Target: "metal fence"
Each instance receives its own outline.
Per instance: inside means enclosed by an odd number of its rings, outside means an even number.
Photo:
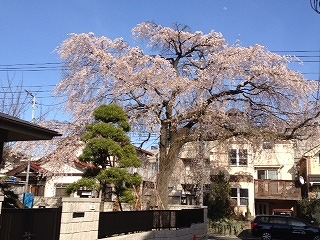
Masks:
[[[204,223],[204,209],[200,208],[198,209],[168,210],[133,211],[113,212],[101,212],[100,214],[98,236],[99,239],[118,234],[125,234],[137,232],[156,230],[163,229],[172,229],[185,228],[189,227],[194,223]]]
[[[0,217],[0,240],[19,240],[23,239],[34,240],[32,239],[58,240],[60,232],[61,212],[61,208],[38,208],[34,209],[2,209]]]

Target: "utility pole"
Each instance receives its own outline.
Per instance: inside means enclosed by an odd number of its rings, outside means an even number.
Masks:
[[[25,90],[27,93],[28,96],[29,94],[32,98],[32,118],[31,122],[34,123],[35,123],[35,113],[36,103],[36,99],[35,95],[34,95],[30,92],[26,90]],[[30,167],[31,160],[32,159],[28,158],[27,170],[26,177],[25,192],[29,192],[29,183]]]
[[[35,95],[34,95],[30,92],[28,90],[24,90],[28,93],[26,94],[29,95],[32,97],[32,118],[31,122],[34,123],[35,123],[35,113],[36,103],[36,99]]]

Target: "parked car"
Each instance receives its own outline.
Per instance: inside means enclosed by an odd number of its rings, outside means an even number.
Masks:
[[[294,217],[282,215],[261,215],[256,217],[251,223],[251,232],[254,237],[259,237],[263,240],[281,239],[300,240],[320,240],[320,228],[312,225],[300,219]]]

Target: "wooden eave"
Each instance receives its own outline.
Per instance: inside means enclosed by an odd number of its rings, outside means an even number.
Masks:
[[[62,136],[57,132],[28,122],[8,115],[0,112],[0,142],[24,141],[43,140],[50,140],[56,136]]]

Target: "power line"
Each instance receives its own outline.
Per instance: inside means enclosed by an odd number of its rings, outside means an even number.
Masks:
[[[29,72],[36,72],[53,71],[59,71],[66,70],[68,69],[56,68],[39,67],[37,68],[32,69],[20,68],[0,68],[0,72],[14,72],[18,71]]]
[[[25,93],[22,91],[12,91],[8,92],[8,91],[3,92],[5,91],[0,91],[0,93],[9,93],[16,94]],[[31,92],[35,93],[50,93],[50,91],[40,90],[35,90]]]
[[[22,87],[29,88],[34,88],[49,87],[55,87],[58,85],[54,84],[49,85],[51,84],[47,85],[33,85],[33,86],[31,85],[27,86],[29,85],[25,85]],[[18,86],[0,86],[0,88],[17,88],[22,86],[20,85],[16,85]]]
[[[318,60],[304,60],[302,61],[296,60],[290,62],[297,63],[301,63],[299,62],[308,63],[319,63],[320,61]]]
[[[315,58],[320,56],[320,55],[314,55],[310,56],[302,55],[296,55],[294,56],[299,58],[300,57],[307,58],[311,58],[315,57]]]
[[[278,50],[273,50],[270,52],[281,53],[279,52],[284,53],[288,52],[303,53],[320,53],[320,50],[282,50],[276,51]]]
[[[4,67],[19,66],[29,66],[44,65],[62,65],[62,63],[55,62],[57,63],[52,62],[48,62],[46,63],[22,63],[6,64],[0,64],[0,67]]]
[[[63,68],[63,63],[55,62],[45,62],[43,63],[24,63],[4,64],[0,64],[0,72],[15,71],[42,71],[63,70],[67,70],[67,68]],[[304,63],[309,64],[316,63],[320,63],[320,55],[307,55],[309,54],[320,53],[320,50],[273,50],[269,52],[280,53],[298,53],[295,57],[304,59],[296,60],[290,63]],[[51,87],[55,87],[58,85],[48,84],[50,85],[24,86],[22,88],[34,88]],[[301,74],[306,75],[315,75],[320,73],[318,72],[301,72]],[[22,86],[1,86],[0,88],[11,88],[20,87]],[[44,90],[32,90],[32,92],[44,93]],[[311,59],[313,58],[319,58],[317,59]],[[300,54],[303,53],[303,55]]]
[[[0,64],[0,69],[18,70],[22,70],[34,67],[37,68],[49,69],[53,69],[62,68],[63,70],[64,64],[60,62],[46,62],[44,63],[24,63],[4,64]],[[277,53],[320,53],[320,50],[270,50],[270,52]],[[311,57],[309,56],[301,56],[304,57]]]

